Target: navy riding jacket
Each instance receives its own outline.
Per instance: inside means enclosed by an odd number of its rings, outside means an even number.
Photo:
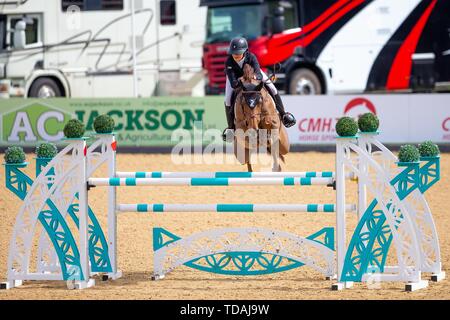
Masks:
[[[226,61],[225,66],[225,71],[229,81],[234,90],[238,85],[238,79],[243,76],[243,69],[245,64],[249,64],[254,70],[255,74],[257,80],[262,80],[263,78],[260,66],[258,61],[255,55],[247,50],[244,54],[244,63],[241,69],[237,62],[233,58],[231,54]]]

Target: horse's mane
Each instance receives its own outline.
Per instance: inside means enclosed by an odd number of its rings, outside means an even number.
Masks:
[[[243,77],[243,82],[249,84],[253,84],[254,86],[260,83],[260,81],[255,80],[254,77],[255,73],[253,67],[247,64],[245,64],[243,70],[243,74],[242,79]],[[265,89],[263,87],[263,90],[261,90],[261,93],[265,103],[267,103],[268,98],[268,94],[267,94]]]
[[[254,79],[254,74],[255,74],[254,70],[249,64],[245,64],[243,70],[243,78],[245,82],[252,83],[253,77]]]

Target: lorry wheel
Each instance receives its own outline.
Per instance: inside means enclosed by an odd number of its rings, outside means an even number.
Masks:
[[[300,95],[311,95],[322,94],[322,87],[319,79],[317,75],[313,71],[309,69],[302,68],[294,71],[293,72],[290,78],[289,89],[289,93],[295,95],[295,94]]]
[[[46,98],[59,97],[63,96],[60,88],[56,82],[56,81],[50,78],[45,77],[41,77],[34,81],[30,88],[28,97]]]

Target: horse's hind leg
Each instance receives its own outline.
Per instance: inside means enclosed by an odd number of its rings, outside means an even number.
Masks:
[[[267,150],[270,155],[272,159],[272,172],[281,172],[281,167],[279,159],[278,152],[273,152],[272,147],[273,146],[269,145],[267,146]],[[276,151],[276,148],[275,149]]]
[[[282,170],[281,166],[279,162],[274,162],[274,164],[272,168],[272,172],[281,172]]]
[[[272,172],[280,172],[282,171],[278,155],[277,153],[272,153]]]
[[[245,151],[245,159],[247,166],[248,173],[249,172],[253,172],[251,161],[251,157],[250,150],[246,148]]]

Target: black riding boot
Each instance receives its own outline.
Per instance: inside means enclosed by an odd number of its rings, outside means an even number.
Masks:
[[[283,103],[279,94],[275,94],[277,95],[273,95],[273,96],[277,111],[279,112],[280,116],[282,116],[286,113],[284,107]]]
[[[229,136],[227,137],[227,133],[228,129],[235,130],[234,117],[234,108],[225,105],[225,111],[227,122],[228,127],[223,131],[222,136],[223,140],[226,141],[230,141],[231,139],[230,134],[228,134]]]
[[[233,130],[235,129],[234,118],[234,111],[232,107],[230,106],[226,106],[225,104],[225,110],[227,121],[228,128]]]
[[[285,111],[283,103],[279,94],[277,94],[273,96],[277,111],[278,111],[281,117],[283,125],[286,127],[290,127],[294,125],[295,125],[296,121],[295,117],[290,113]]]

